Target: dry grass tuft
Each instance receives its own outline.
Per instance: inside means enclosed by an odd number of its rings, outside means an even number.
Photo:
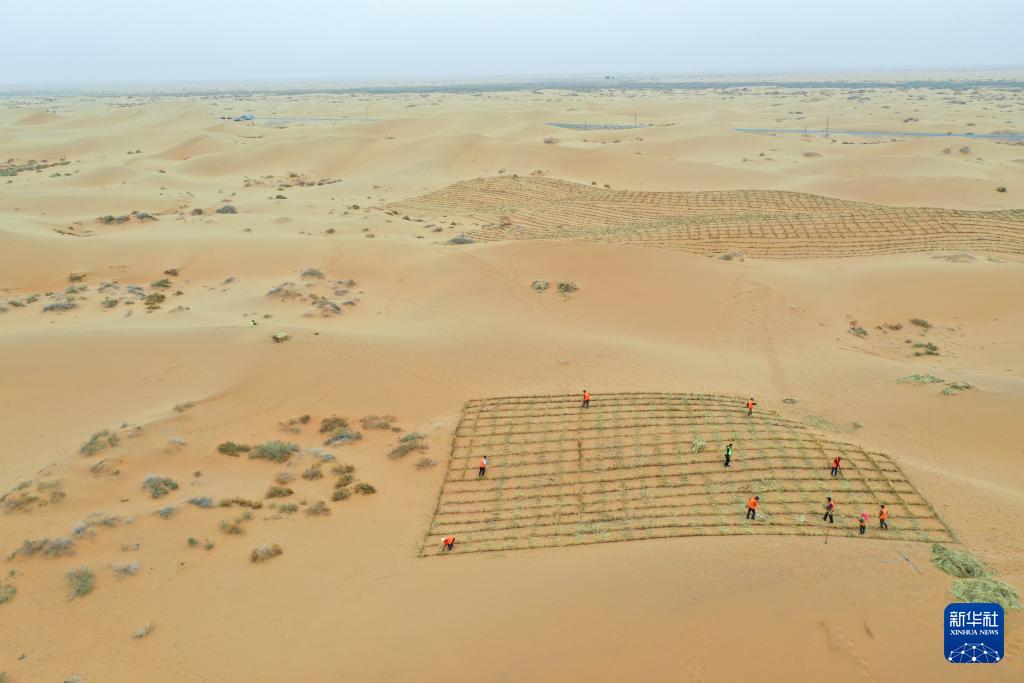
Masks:
[[[107,448],[112,448],[118,446],[120,442],[120,437],[115,433],[108,429],[104,429],[93,434],[80,448],[80,454],[87,456],[91,456]]]
[[[66,575],[66,579],[68,583],[70,592],[70,598],[75,598],[82,597],[89,594],[94,590],[95,584],[95,574],[89,567],[84,566],[69,571]]]
[[[268,560],[283,554],[283,549],[277,544],[270,545],[261,545],[254,549],[251,554],[251,562],[260,562]]]
[[[1023,609],[1016,589],[1008,583],[993,578],[965,578],[954,582],[951,588],[952,594],[961,602],[979,602],[998,603],[1005,609]]]

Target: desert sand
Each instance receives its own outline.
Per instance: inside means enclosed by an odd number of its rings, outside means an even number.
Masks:
[[[899,132],[1024,132],[1024,92],[1019,88],[745,88],[699,90],[8,96],[0,103],[0,407],[0,574],[17,593],[0,607],[0,669],[11,681],[87,681],[730,680],[979,681],[977,670],[942,661],[942,617],[953,579],[929,562],[935,540],[974,553],[1011,585],[1024,588],[1024,364],[1024,145],[1007,139],[901,136]],[[1006,660],[984,670],[985,681],[1024,679],[1024,618],[1008,610]],[[855,532],[860,509],[894,492],[893,534]],[[252,447],[275,439],[296,445],[277,462],[217,450],[228,440]],[[746,133],[735,128],[825,128],[893,131],[883,136]],[[672,397],[667,418],[653,416],[654,395],[710,395],[706,410]],[[66,573],[82,566],[96,575],[92,592],[71,598]],[[819,494],[835,489],[840,510],[827,544]],[[831,482],[825,453],[850,453],[849,481]],[[600,479],[606,458],[619,458],[636,484]],[[514,404],[522,396],[525,412],[481,421],[482,407]],[[744,501],[760,489],[762,520],[745,525]],[[723,444],[734,439],[736,470],[720,472]],[[253,549],[277,544],[284,553],[254,563]],[[627,403],[647,425],[618,424]],[[781,500],[797,469],[809,484]],[[575,399],[586,387],[594,396],[586,417]],[[475,476],[480,454],[491,454],[486,478]],[[453,552],[439,551],[448,532],[458,536]],[[632,124],[644,128],[594,130],[594,124]],[[898,381],[914,374],[938,377],[935,383]],[[546,433],[555,411],[570,423]],[[392,415],[382,428],[360,420]],[[605,424],[620,441],[600,442]]]

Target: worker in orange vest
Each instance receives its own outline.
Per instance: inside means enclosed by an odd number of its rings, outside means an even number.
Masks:
[[[866,531],[866,524],[868,517],[867,512],[862,512],[858,518],[859,522],[859,534],[864,535]]]
[[[487,455],[480,459],[479,464],[479,468],[478,477],[484,477],[488,463]]]
[[[455,542],[455,538],[452,534],[443,538],[443,547],[446,552],[452,550]]]
[[[879,528],[884,529],[888,529],[887,521],[889,514],[886,504],[881,504],[879,514]]]
[[[834,522],[834,513],[836,506],[832,498],[827,496],[827,500],[825,506],[825,513],[823,517],[823,521],[828,521],[830,524]]]
[[[755,495],[749,499],[747,507],[746,519],[756,519],[756,510],[759,500],[759,496]]]
[[[748,417],[752,415],[753,409],[757,404],[752,397],[746,402],[746,407],[748,411]]]
[[[589,408],[590,400],[591,397],[589,391],[583,389],[583,397],[582,408]]]
[[[836,478],[840,476],[841,470],[841,456],[836,456],[832,462],[831,477]]]

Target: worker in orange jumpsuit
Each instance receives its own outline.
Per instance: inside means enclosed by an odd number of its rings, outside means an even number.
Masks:
[[[752,397],[746,402],[746,407],[748,411],[748,417],[752,416],[753,408],[757,405]]]
[[[482,477],[485,475],[487,466],[488,464],[488,460],[486,456],[480,458],[479,465],[478,477]]]
[[[756,519],[756,510],[759,500],[759,496],[753,496],[748,501],[746,517],[748,519]]]
[[[886,504],[881,504],[878,517],[879,519],[879,529],[888,529],[887,521],[889,514]]]
[[[443,538],[443,547],[446,552],[452,550],[455,542],[455,538],[452,534]]]
[[[583,389],[583,395],[582,408],[589,408],[590,402],[591,397],[589,391]]]
[[[858,518],[859,522],[859,534],[864,535],[866,531],[866,524],[868,517],[867,512],[862,512]]]
[[[841,456],[836,456],[832,462],[831,477],[836,478],[840,476],[841,468]]]

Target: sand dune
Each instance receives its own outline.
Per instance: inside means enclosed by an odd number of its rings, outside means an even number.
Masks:
[[[954,579],[930,563],[931,541],[972,552],[1018,589],[1024,585],[1024,546],[1014,522],[1024,511],[1020,416],[1023,406],[1024,176],[1020,148],[987,140],[754,135],[734,128],[818,126],[946,132],[1016,127],[1021,94],[975,89],[954,106],[944,90],[881,88],[864,91],[757,89],[421,94],[19,98],[0,108],[0,401],[0,586],[17,590],[0,608],[0,669],[12,682],[50,680],[418,680],[962,680],[965,673],[942,660],[941,621]],[[992,681],[1020,681],[1023,620],[1009,611],[1007,660],[985,671]],[[893,506],[891,536],[871,526],[861,538],[854,518],[881,501]],[[95,575],[91,592],[72,598],[67,573],[84,565]],[[646,129],[570,130],[549,122],[631,124],[635,113]],[[840,503],[827,545],[820,510],[826,494]],[[828,460],[841,452],[849,464],[846,478],[832,480]],[[745,523],[745,503],[760,492],[757,526]],[[735,443],[734,470],[721,467],[727,442]],[[594,394],[588,414],[576,402],[584,387]],[[456,534],[455,551],[442,554],[440,537]],[[258,116],[252,123],[224,120],[247,110]],[[479,456],[489,455],[489,473],[477,478]],[[748,419],[742,403],[752,395],[759,407]]]

